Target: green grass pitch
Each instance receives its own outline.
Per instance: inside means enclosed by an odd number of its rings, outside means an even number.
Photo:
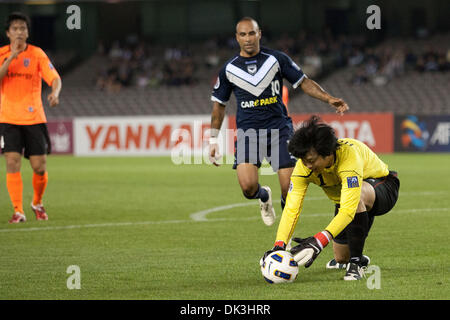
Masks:
[[[29,221],[18,225],[9,225],[8,221],[13,212],[6,189],[4,157],[0,159],[3,177],[0,186],[0,299],[147,299],[151,300],[218,299],[256,300],[269,299],[303,300],[308,299],[449,299],[450,251],[448,237],[450,230],[450,154],[407,154],[381,155],[391,168],[399,172],[401,187],[399,200],[393,211],[376,219],[366,243],[365,252],[380,269],[380,289],[369,289],[366,281],[350,282],[342,281],[344,270],[325,270],[325,263],[332,258],[332,247],[328,246],[309,269],[301,268],[297,279],[293,284],[271,285],[263,280],[259,268],[259,260],[263,253],[272,247],[280,216],[278,179],[276,175],[261,175],[261,183],[272,187],[277,215],[276,223],[268,228],[261,220],[257,201],[246,200],[241,193],[234,170],[228,165],[217,167],[205,165],[174,165],[168,157],[79,158],[67,156],[52,156],[48,157],[49,183],[44,200],[50,221],[36,221],[29,207],[32,195],[31,170],[27,161],[22,162],[25,212]],[[317,186],[310,186],[295,235],[305,237],[322,230],[332,218],[333,206]],[[71,275],[66,269],[74,264],[80,268],[80,289],[69,290],[66,283]],[[192,220],[193,213],[199,220]]]

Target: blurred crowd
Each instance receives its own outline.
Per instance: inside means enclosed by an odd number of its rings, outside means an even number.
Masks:
[[[98,52],[106,62],[98,68],[96,79],[96,86],[101,90],[109,92],[117,92],[125,87],[136,86],[141,88],[150,87],[156,87],[162,85],[174,86],[175,85],[190,85],[195,83],[194,72],[195,68],[191,52],[187,48],[169,47],[164,48],[153,46],[149,43],[140,39],[136,36],[130,36],[123,41],[115,41],[109,48],[100,43]]]
[[[435,47],[432,43],[414,48],[407,44],[400,42],[393,43],[387,42],[375,48],[360,48],[350,60],[348,65],[355,68],[351,83],[357,85],[370,82],[376,85],[385,85],[392,79],[403,76],[409,71],[426,72],[445,72],[450,70],[450,49],[447,50]]]
[[[387,40],[376,46],[370,46],[363,35],[353,36],[345,35],[333,36],[330,30],[325,30],[321,36],[310,35],[303,31],[294,36],[286,34],[279,35],[276,39],[266,38],[263,32],[262,45],[285,52],[312,78],[325,75],[339,68],[347,67],[351,72],[351,84],[358,85],[369,82],[379,85],[384,85],[394,78],[399,77],[410,71],[427,72],[444,72],[450,70],[450,47],[435,46],[436,41],[428,41],[417,43],[413,40]],[[148,87],[190,85],[205,81],[214,84],[219,67],[239,49],[234,36],[227,38],[212,38],[203,43],[175,46],[157,46],[132,35],[121,41],[116,41],[108,47],[101,44],[98,49],[105,62],[99,68],[96,79],[97,88],[110,92],[119,92],[123,87],[136,86],[142,88]],[[444,35],[444,39],[449,43],[449,35]]]
[[[308,37],[303,31],[295,38],[284,35],[276,42],[276,47],[292,56],[300,65],[305,73],[313,77],[322,75],[339,68],[345,67],[352,71],[351,83],[357,85],[369,82],[379,85],[386,84],[395,77],[399,77],[410,71],[425,72],[445,72],[450,70],[450,35],[439,36],[429,39],[393,39],[385,41],[376,46],[370,46],[364,36],[350,36],[342,35],[334,38],[328,29],[319,37]]]

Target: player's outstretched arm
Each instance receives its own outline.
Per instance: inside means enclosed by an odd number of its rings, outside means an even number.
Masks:
[[[305,77],[301,84],[301,87],[304,92],[312,97],[313,97],[329,104],[335,108],[337,114],[343,115],[349,108],[346,102],[339,98],[334,97],[329,94],[314,81],[310,79]]]
[[[211,115],[211,129],[217,133],[217,135],[221,127],[225,114],[225,105],[222,104],[214,100],[213,105],[213,109]]]
[[[211,115],[211,134],[209,148],[209,155],[210,161],[216,166],[220,166],[217,162],[220,157],[219,153],[218,136],[225,114],[225,105],[222,104],[216,101],[214,101],[213,105],[213,109]]]

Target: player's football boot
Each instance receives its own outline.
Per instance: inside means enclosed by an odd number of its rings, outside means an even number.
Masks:
[[[31,202],[31,207],[36,216],[36,220],[48,220],[48,215],[47,215],[45,210],[42,204],[33,205]]]
[[[329,261],[326,265],[326,269],[346,269],[347,265],[346,263],[338,263],[333,257],[333,259]],[[363,267],[367,267],[370,263],[370,259],[368,256],[364,255],[363,254],[361,261],[360,260],[360,265]]]
[[[272,195],[270,187],[266,186],[265,186],[260,187],[264,189],[268,192],[269,196],[269,198],[266,202],[262,202],[260,199],[259,202],[261,211],[261,215],[264,223],[268,226],[270,226],[274,223],[276,215],[275,211],[272,204]]]
[[[346,269],[347,264],[345,263],[338,263],[333,257],[333,259],[329,261],[326,265],[326,269]]]
[[[364,276],[364,269],[366,269],[360,266],[360,265],[356,263],[351,262],[347,264],[346,273],[343,279],[347,281],[359,280],[363,278]]]
[[[9,221],[10,224],[15,223],[26,222],[26,217],[23,213],[19,212],[15,212],[12,217]]]
[[[364,255],[363,254],[360,262],[361,263],[359,263],[361,267],[366,268],[370,263],[370,258],[368,256]]]

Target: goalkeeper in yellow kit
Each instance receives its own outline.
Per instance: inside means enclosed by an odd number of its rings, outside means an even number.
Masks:
[[[387,165],[368,147],[363,143],[355,139],[337,139],[333,129],[328,125],[324,123],[317,116],[313,116],[295,132],[289,143],[288,151],[298,159],[291,177],[291,183],[278,229],[274,248],[266,252],[263,258],[269,253],[278,250],[285,250],[287,244],[291,238],[302,208],[304,198],[309,184],[313,183],[321,187],[327,195],[336,205],[335,216],[324,230],[311,237],[304,239],[296,238],[292,239],[299,244],[290,250],[298,264],[309,267],[328,243],[333,239],[334,259],[327,264],[327,268],[346,268],[346,274],[343,280],[360,280],[363,275],[363,269],[370,261],[363,253],[364,243],[375,217],[386,213],[391,210],[397,201],[400,182],[395,171],[389,171]]]

